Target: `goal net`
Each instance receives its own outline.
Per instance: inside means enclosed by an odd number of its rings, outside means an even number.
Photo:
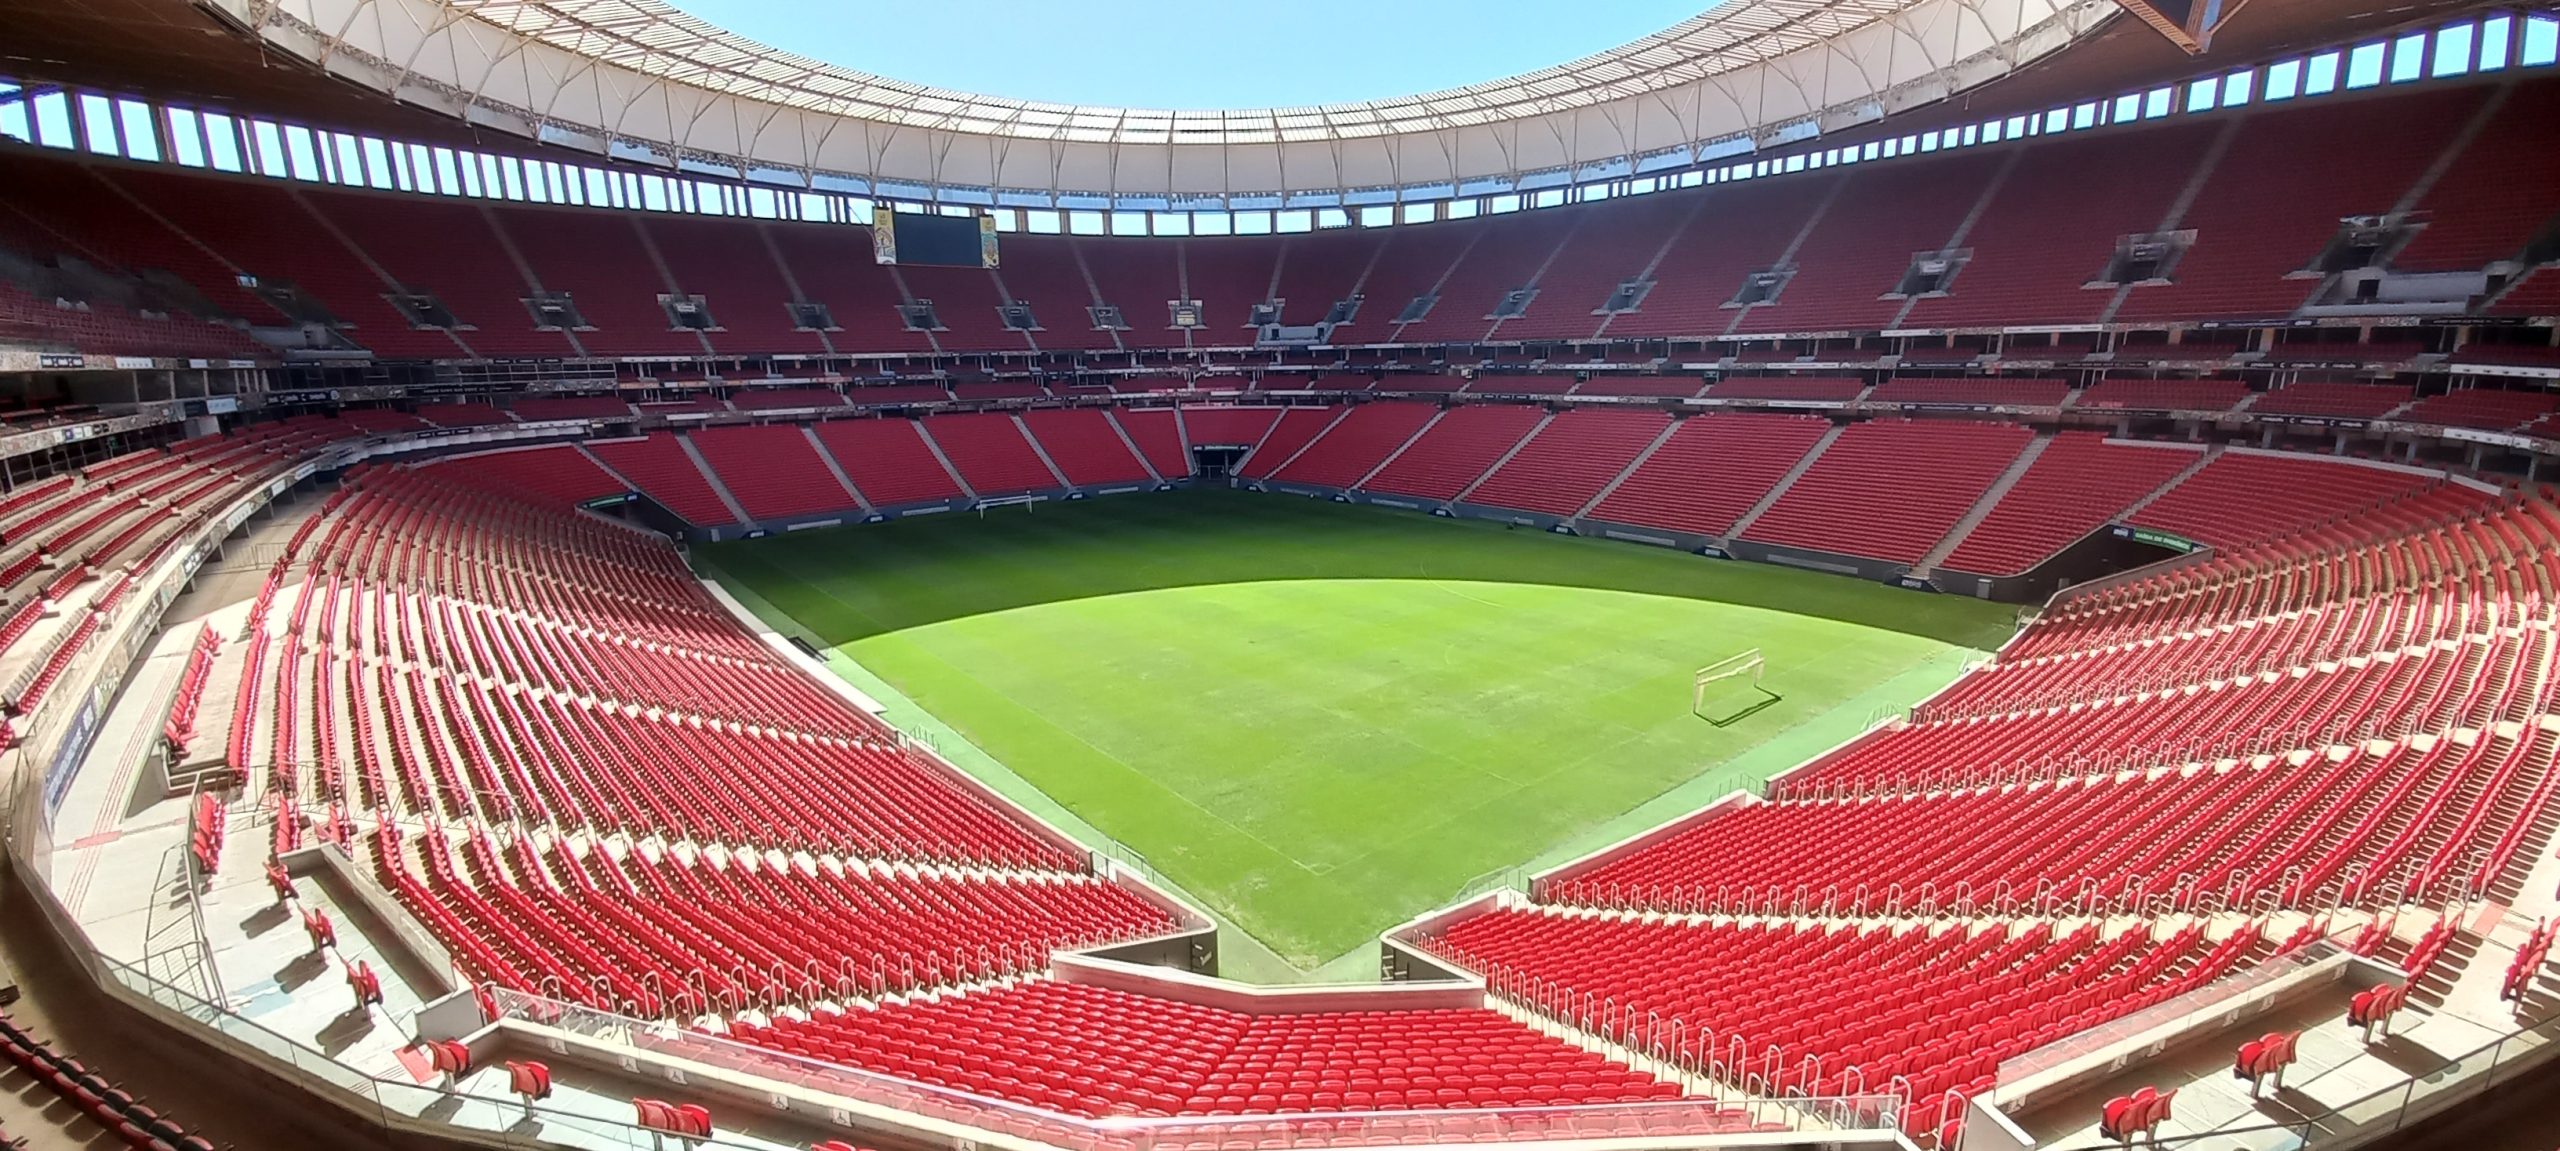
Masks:
[[[1738,721],[1782,698],[1763,685],[1765,662],[1761,650],[1754,648],[1699,668],[1693,678],[1693,714],[1719,727]]]

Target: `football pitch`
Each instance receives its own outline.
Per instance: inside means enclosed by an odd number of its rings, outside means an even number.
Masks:
[[[1070,827],[1116,838],[1260,947],[1225,947],[1229,974],[1281,981],[1339,962],[1330,974],[1372,977],[1370,937],[1504,869],[1554,862],[1768,777],[1933,691],[2012,630],[2014,608],[1819,574],[1707,559],[1668,550],[1282,496],[1207,489],[922,518],[710,546],[701,552],[716,576],[778,629],[845,656],[829,662],[891,706],[891,720],[942,738],[944,754]],[[1775,701],[1720,727],[1692,714],[1691,678],[1697,668],[1758,647]]]

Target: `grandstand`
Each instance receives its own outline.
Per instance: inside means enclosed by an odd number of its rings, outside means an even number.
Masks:
[[[269,5],[9,4],[13,49],[0,66],[0,771],[21,908],[0,955],[25,977],[0,1042],[22,1090],[0,1100],[0,1144],[261,1147],[276,1114],[321,1145],[1216,1151],[1304,1146],[2326,1146],[2403,1136],[2545,1062],[2560,862],[2560,168],[2560,15],[2526,6],[2257,5],[2177,44],[2115,7],[1743,0],[1557,69],[1398,100],[1178,113],[1026,103],[862,74],[757,44],[650,0],[577,5],[400,0],[359,21]],[[1770,702],[1700,723],[1693,668],[1758,655]],[[926,262],[928,216],[983,220],[991,259]]]

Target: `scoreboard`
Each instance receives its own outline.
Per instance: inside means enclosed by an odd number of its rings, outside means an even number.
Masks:
[[[876,263],[993,268],[1000,266],[994,217],[983,214],[961,216],[876,210],[871,224]]]

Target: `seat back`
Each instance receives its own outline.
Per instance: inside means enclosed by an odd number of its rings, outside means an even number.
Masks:
[[[510,1061],[505,1064],[509,1074],[511,1091],[530,1100],[547,1099],[551,1093],[551,1076],[546,1065],[535,1061]]]
[[[2107,1138],[2121,1139],[2127,1136],[2125,1121],[2133,1107],[2133,1100],[2125,1095],[2108,1099],[2102,1106],[2101,1112],[2100,1133]]]
[[[2238,1047],[2234,1064],[2234,1076],[2241,1079],[2253,1079],[2262,1074],[2261,1067],[2265,1052],[2265,1042],[2262,1038],[2245,1042]]]
[[[472,1057],[469,1048],[455,1040],[434,1040],[426,1042],[425,1046],[435,1069],[446,1074],[458,1077],[468,1073],[472,1068]]]

